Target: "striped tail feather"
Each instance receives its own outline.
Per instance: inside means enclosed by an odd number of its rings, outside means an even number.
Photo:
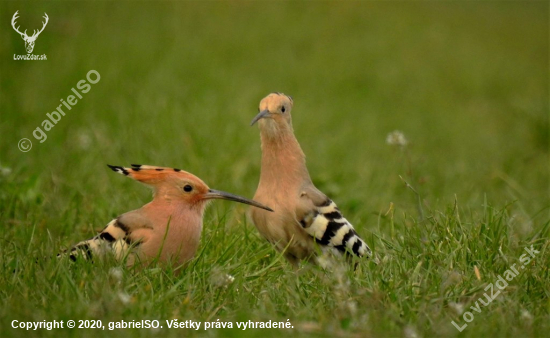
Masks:
[[[349,254],[353,254],[359,257],[367,256],[370,257],[373,253],[368,246],[359,236],[349,221],[344,218],[337,206],[332,200],[328,199],[325,203],[310,213],[300,222],[305,231],[314,238],[317,243],[324,246],[332,247],[343,253]]]
[[[130,241],[124,226],[118,222],[118,219],[114,219],[97,235],[90,239],[80,242],[74,246],[67,252],[57,255],[60,256],[68,255],[71,260],[75,261],[78,259],[91,260],[95,257],[109,254],[113,254],[116,260],[122,260],[129,253],[133,243]]]

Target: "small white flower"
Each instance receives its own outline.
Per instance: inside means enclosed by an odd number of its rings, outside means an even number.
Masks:
[[[533,318],[532,314],[530,314],[530,312],[524,309],[521,310],[520,319],[525,322],[527,323],[525,324],[531,325]]]
[[[316,259],[317,264],[324,269],[326,269],[331,270],[333,266],[333,261],[326,255],[319,255]]]
[[[12,171],[12,169],[7,167],[2,167],[0,164],[0,175],[4,176],[8,176]]]
[[[228,274],[225,273],[218,268],[214,268],[212,271],[210,279],[212,284],[217,287],[224,287],[224,288],[233,283],[235,279],[232,275]]]
[[[464,305],[459,303],[451,302],[450,301],[449,306],[456,314],[460,316],[463,313],[464,309]]]
[[[409,338],[418,338],[419,336],[416,329],[411,325],[406,325],[403,332],[404,337]]]
[[[126,305],[130,303],[131,299],[131,296],[126,293],[127,292],[121,291],[117,293],[119,300],[124,304]]]
[[[350,313],[350,314],[355,315],[357,312],[357,306],[356,302],[349,300],[346,303],[348,309]]]
[[[399,146],[404,147],[408,144],[408,142],[404,135],[401,131],[397,130],[395,130],[387,135],[386,142],[390,145],[395,145]]]
[[[119,267],[114,267],[109,270],[109,274],[115,281],[120,282],[122,281],[123,275],[122,269]]]
[[[86,150],[89,149],[90,145],[92,144],[92,140],[89,134],[85,132],[80,132],[79,134],[78,132],[77,141],[78,145],[82,150]]]

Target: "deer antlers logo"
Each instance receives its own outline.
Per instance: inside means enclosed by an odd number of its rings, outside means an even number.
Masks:
[[[34,30],[34,34],[29,37],[26,33],[26,29],[23,33],[19,31],[19,27],[16,28],[16,21],[18,17],[18,11],[16,11],[12,18],[12,26],[17,33],[19,33],[25,42],[25,47],[28,53],[32,53],[37,38],[47,25],[49,18],[47,14],[44,15],[45,22],[43,22],[43,27],[38,31]]]

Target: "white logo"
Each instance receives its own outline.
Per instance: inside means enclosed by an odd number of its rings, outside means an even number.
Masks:
[[[18,17],[18,12],[17,10],[12,18],[12,26],[17,33],[19,33],[25,42],[25,47],[28,53],[32,53],[37,38],[47,25],[49,18],[47,14],[44,15],[45,22],[43,22],[43,27],[38,31],[34,30],[34,34],[33,35],[29,37],[26,33],[26,29],[24,33],[23,33],[19,31],[19,27],[16,28],[16,21]]]

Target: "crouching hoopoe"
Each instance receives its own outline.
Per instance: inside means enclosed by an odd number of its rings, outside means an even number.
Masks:
[[[270,211],[270,208],[251,200],[225,192],[211,189],[200,179],[192,174],[179,169],[142,165],[134,165],[130,168],[108,165],[112,170],[141,182],[153,188],[154,194],[151,202],[136,210],[125,213],[114,219],[95,237],[77,244],[67,253],[71,259],[75,260],[79,257],[86,259],[112,251],[116,259],[127,259],[127,266],[138,262],[145,264],[158,259],[159,263],[172,264],[177,267],[181,266],[194,257],[199,244],[202,228],[203,214],[208,201],[212,199],[224,199],[247,204]]]
[[[276,210],[272,213],[256,209],[251,210],[251,218],[261,234],[281,251],[286,248],[285,257],[296,266],[300,260],[312,258],[316,254],[315,246],[325,249],[332,248],[342,253],[352,254],[360,257],[372,255],[370,248],[358,235],[351,224],[344,218],[335,203],[315,187],[310,178],[305,161],[305,156],[293,132],[290,113],[293,106],[292,98],[281,93],[273,93],[261,100],[258,113],[250,125],[259,124],[262,155],[260,181],[253,200],[270,205]]]

